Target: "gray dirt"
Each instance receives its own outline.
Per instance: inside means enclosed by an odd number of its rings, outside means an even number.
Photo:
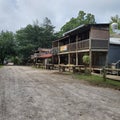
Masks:
[[[5,66],[0,69],[0,120],[120,120],[120,93],[119,91],[107,88],[102,88],[88,85],[84,84],[78,80],[77,80],[71,75],[56,74],[55,71],[44,70],[36,69],[30,67],[18,66]]]

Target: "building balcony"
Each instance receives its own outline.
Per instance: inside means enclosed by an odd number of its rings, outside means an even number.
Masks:
[[[87,40],[84,40],[72,43],[64,45],[57,47],[53,47],[52,52],[54,54],[62,53],[67,52],[73,52],[77,51],[84,50],[91,48],[92,49],[108,49],[108,40],[94,40],[96,39],[91,40],[91,46],[89,45],[90,43],[89,39],[85,39]]]

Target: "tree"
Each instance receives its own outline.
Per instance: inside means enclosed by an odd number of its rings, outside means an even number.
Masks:
[[[60,32],[61,36],[63,33],[75,28],[76,27],[77,27],[83,24],[95,24],[96,23],[95,20],[94,14],[93,16],[91,13],[86,13],[83,11],[79,11],[78,15],[75,19],[73,16],[70,20],[71,21],[69,21],[63,26],[62,27]]]
[[[28,59],[33,52],[34,51],[40,47],[41,48],[51,48],[52,46],[52,39],[53,41],[56,37],[56,35],[54,33],[54,27],[49,19],[46,17],[44,20],[43,24],[40,25],[38,21],[39,20],[34,21],[33,25],[30,24],[28,25],[24,28],[22,28],[16,32],[16,40],[18,41],[19,45],[19,53],[20,53],[19,55],[22,59],[23,63],[27,63]]]
[[[47,16],[44,20],[43,24],[42,25],[44,29],[43,41],[44,45],[43,47],[51,48],[52,46],[52,42],[55,38],[54,32],[54,28],[55,28],[52,24],[50,20],[49,18],[48,20]]]
[[[115,17],[111,17],[111,19],[110,23],[118,23],[118,27],[120,30],[120,19],[118,15],[113,16]]]
[[[14,56],[17,54],[16,51],[17,53],[16,49],[17,43],[14,38],[14,34],[12,32],[6,31],[7,32],[2,31],[0,34],[0,60],[1,64],[4,64],[4,60],[10,57],[10,56]]]
[[[83,63],[86,65],[89,65],[90,61],[90,57],[88,55],[84,55],[82,59],[83,59]]]
[[[112,24],[113,23],[117,23],[118,25],[118,29],[120,29],[120,19],[118,15],[114,15],[116,16],[111,17],[110,23]],[[113,32],[111,26],[110,28],[110,32],[112,35]]]

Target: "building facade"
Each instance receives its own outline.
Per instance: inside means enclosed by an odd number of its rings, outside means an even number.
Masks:
[[[45,65],[44,66],[50,62],[51,63],[52,62],[52,58],[51,49],[45,48],[37,48],[39,49],[35,51],[33,55],[31,55],[31,58],[34,64],[34,65],[39,64]]]
[[[52,47],[52,52],[53,56],[52,61],[53,59],[53,64],[64,64],[83,65],[82,57],[86,54],[89,55],[90,59],[90,63],[89,66],[90,68],[97,67],[101,67],[106,65],[107,61],[109,44],[109,24],[89,24],[87,25],[82,25],[76,28],[65,33],[64,32],[64,36],[54,41],[53,40]]]

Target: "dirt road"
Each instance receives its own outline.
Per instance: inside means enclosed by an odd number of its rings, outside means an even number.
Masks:
[[[33,68],[28,67],[12,66],[6,66],[0,69],[0,120],[120,120],[120,93],[119,91],[106,88],[99,88],[83,84],[78,80],[76,80],[71,76],[59,74],[54,73],[54,71],[41,70],[37,70]]]

